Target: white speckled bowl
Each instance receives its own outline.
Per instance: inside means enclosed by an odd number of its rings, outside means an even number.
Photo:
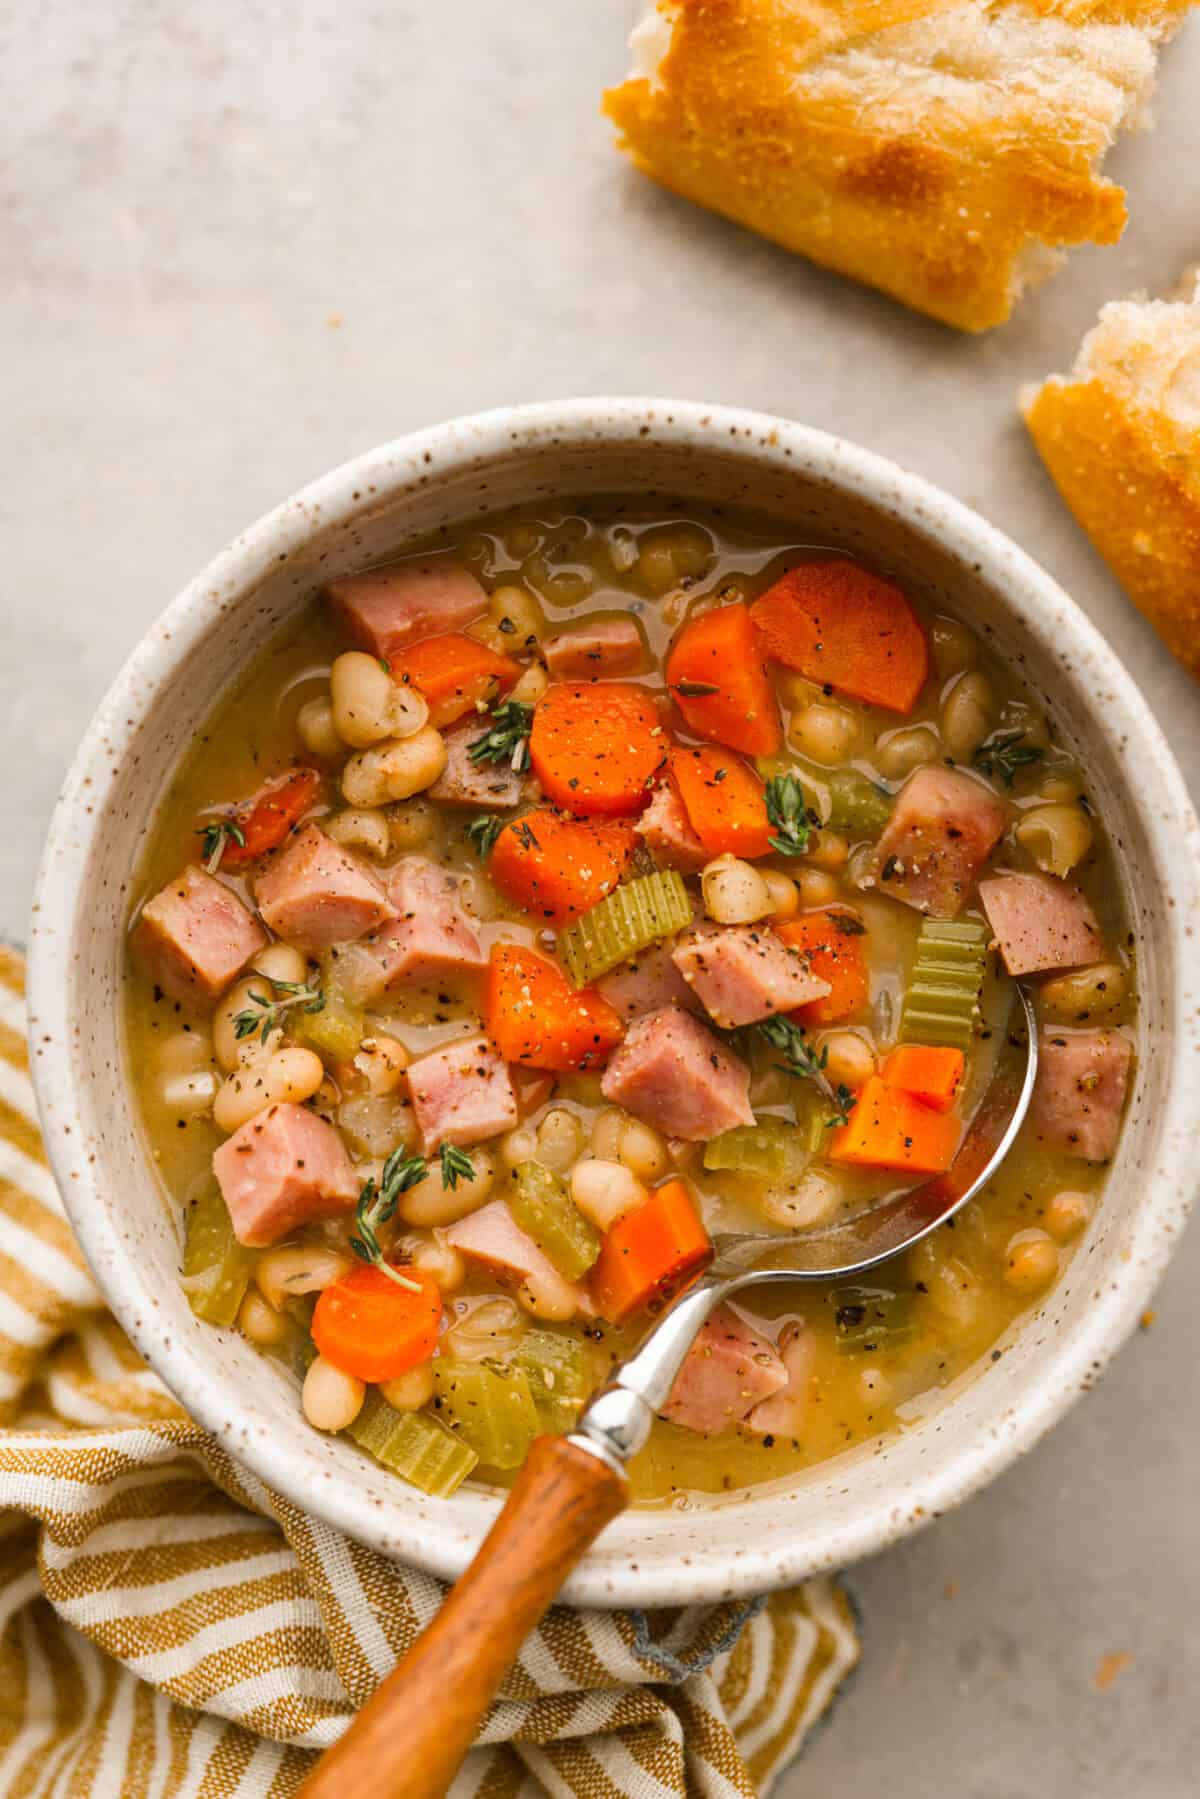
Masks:
[[[602,398],[498,411],[421,432],[373,451],[318,481],[247,531],[177,598],[132,655],[86,734],[53,819],[32,920],[31,1023],[35,1078],[50,1152],[72,1221],[103,1290],[139,1349],[191,1412],[266,1482],[357,1539],[445,1576],[461,1571],[497,1508],[494,1498],[466,1488],[448,1502],[424,1499],[344,1443],[321,1438],[303,1423],[292,1386],[237,1335],[197,1323],[177,1287],[177,1232],[151,1171],[130,1108],[118,993],[130,882],[147,822],[183,752],[228,679],[322,580],[487,512],[547,495],[632,491],[734,504],[882,563],[966,615],[1044,697],[1082,757],[1121,858],[1140,947],[1142,1018],[1137,1086],[1105,1205],[1057,1290],[1011,1334],[1004,1357],[947,1390],[903,1436],[861,1448],[806,1475],[685,1510],[633,1511],[611,1526],[566,1589],[575,1603],[644,1605],[708,1600],[770,1588],[878,1550],[968,1496],[1031,1446],[1089,1384],[1132,1327],[1175,1244],[1200,1175],[1200,990],[1200,846],[1182,778],[1137,688],[1089,622],[1038,565],[976,514],[902,469],[846,442],[770,417],[691,404]]]

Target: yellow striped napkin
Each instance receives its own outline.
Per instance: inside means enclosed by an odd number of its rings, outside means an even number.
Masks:
[[[7,1799],[284,1799],[436,1610],[444,1589],[435,1579],[382,1557],[315,1522],[237,1465],[183,1413],[111,1320],[75,1245],[41,1148],[26,1065],[20,956],[0,946],[0,1792]],[[765,1794],[859,1655],[848,1599],[833,1581],[815,1580],[762,1602],[636,1614],[554,1610],[529,1642],[450,1796],[454,1799],[663,1799]]]

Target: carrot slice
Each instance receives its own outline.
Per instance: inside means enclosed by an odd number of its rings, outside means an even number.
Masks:
[[[900,587],[844,560],[807,563],[789,572],[754,603],[750,614],[767,655],[813,680],[859,700],[901,713],[910,713],[929,673],[929,653],[924,631]]]
[[[357,1265],[321,1292],[312,1318],[311,1335],[321,1355],[342,1371],[368,1383],[393,1379],[432,1356],[437,1343],[443,1307],[438,1286],[430,1272],[412,1265],[403,1268],[405,1279],[419,1283],[419,1293],[400,1285],[376,1266]]]
[[[587,911],[616,886],[631,862],[638,842],[632,825],[622,820],[581,820],[538,809],[505,826],[498,836],[487,865],[492,881],[508,899],[536,917],[563,924]]]
[[[860,1010],[869,999],[869,984],[862,944],[863,928],[857,914],[847,909],[824,909],[803,914],[793,921],[776,927],[777,935],[806,956],[814,973],[830,984],[830,992],[795,1009],[790,1015],[799,1024],[818,1028],[845,1020]]]
[[[230,815],[245,841],[239,844],[234,837],[226,837],[220,864],[226,871],[244,867],[278,847],[317,801],[322,790],[323,778],[318,770],[298,767],[266,784],[257,794],[236,808]]]
[[[624,1034],[620,1015],[593,989],[574,990],[558,965],[519,944],[497,943],[492,946],[484,1000],[484,1026],[506,1061],[554,1071],[581,1070],[603,1064]]]
[[[940,1174],[951,1165],[961,1132],[959,1119],[931,1108],[877,1075],[869,1076],[852,1108],[848,1123],[833,1133],[827,1153],[831,1160],[863,1168],[897,1168],[911,1173]]]
[[[454,722],[508,690],[520,676],[521,665],[461,632],[426,638],[410,646],[392,664],[393,679],[417,687],[429,705],[430,723],[439,728]]]
[[[674,746],[670,753],[670,771],[693,830],[709,856],[730,853],[740,857],[761,857],[769,852],[772,829],[767,816],[763,785],[741,759],[732,753],[707,746]]]
[[[893,1050],[884,1062],[881,1071],[884,1080],[939,1112],[949,1111],[953,1104],[965,1072],[965,1056],[959,1048],[916,1045],[902,1045]]]
[[[768,755],[779,749],[782,733],[777,702],[768,678],[748,608],[742,601],[710,610],[686,622],[669,653],[666,664],[666,678],[670,692],[692,733],[751,755]]]
[[[550,801],[579,816],[623,817],[638,813],[649,800],[651,780],[665,757],[665,734],[653,701],[646,689],[623,682],[552,685],[535,707],[529,743],[532,767]]]
[[[712,1245],[685,1184],[673,1178],[651,1192],[640,1206],[620,1218],[604,1236],[600,1253],[589,1277],[592,1298],[603,1318],[616,1325],[652,1303],[662,1303],[712,1258]]]

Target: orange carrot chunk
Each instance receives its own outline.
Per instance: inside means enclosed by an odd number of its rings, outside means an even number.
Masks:
[[[665,756],[665,734],[651,696],[643,687],[617,681],[551,685],[535,708],[529,743],[531,765],[549,800],[577,816],[624,817],[638,813],[649,801],[652,778]]]
[[[795,1022],[806,1026],[821,1027],[843,1021],[863,1009],[869,998],[869,984],[863,948],[863,928],[857,914],[848,909],[832,908],[806,913],[793,921],[776,927],[776,934],[807,957],[813,973],[829,983],[830,992],[797,1008],[790,1015]]]
[[[685,1184],[673,1178],[652,1191],[640,1206],[620,1218],[604,1236],[600,1253],[589,1277],[592,1298],[603,1318],[616,1325],[653,1303],[663,1303],[712,1258],[712,1245]]]
[[[484,1001],[484,1026],[506,1061],[553,1071],[583,1070],[604,1063],[623,1035],[620,1015],[594,989],[574,990],[558,965],[521,945],[497,942],[491,949]]]
[[[623,820],[584,820],[566,817],[546,809],[533,811],[505,826],[498,836],[487,866],[493,882],[510,901],[537,917],[559,925],[586,912],[617,885],[633,857],[638,842],[632,825]]]
[[[751,755],[770,755],[778,749],[782,735],[778,705],[768,678],[748,608],[741,601],[710,610],[688,621],[675,641],[666,661],[666,679],[673,698],[693,734]]]
[[[849,562],[839,560],[806,563],[788,573],[753,604],[751,616],[765,654],[811,679],[856,699],[901,713],[911,712],[929,672],[928,642],[917,618],[900,587]]]
[[[260,857],[279,847],[304,816],[316,803],[322,790],[323,776],[312,768],[298,768],[270,781],[255,795],[228,814],[229,821],[240,831],[245,843],[240,843],[231,834],[226,837],[220,861],[221,868],[231,870],[247,866]],[[221,823],[221,817],[215,816],[209,823]]]
[[[312,1318],[311,1335],[321,1355],[343,1372],[370,1383],[391,1380],[432,1356],[438,1340],[442,1311],[440,1289],[430,1272],[409,1264],[398,1271],[420,1287],[417,1293],[401,1285],[376,1266],[362,1265],[352,1268],[320,1293]]]
[[[965,1059],[963,1052],[958,1048],[915,1045],[902,1045],[893,1050],[885,1060],[881,1072],[885,1081],[940,1112],[947,1112],[953,1105],[964,1075]]]
[[[739,857],[756,857],[768,854],[772,829],[767,816],[763,784],[739,757],[731,752],[705,746],[674,746],[670,753],[670,772],[694,832],[710,857],[728,852]]]
[[[831,1160],[865,1168],[893,1168],[916,1174],[938,1174],[949,1168],[962,1131],[958,1118],[938,1112],[876,1075],[869,1076],[852,1108],[848,1123],[834,1132],[827,1152]]]
[[[410,646],[391,665],[394,680],[417,687],[429,706],[429,722],[441,729],[494,700],[514,684],[521,672],[520,664],[461,632],[426,638]]]

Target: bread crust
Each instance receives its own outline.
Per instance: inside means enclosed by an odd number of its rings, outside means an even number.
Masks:
[[[821,75],[889,30],[964,12],[963,0],[677,0],[668,50],[654,78],[631,79],[605,96],[605,110],[622,134],[621,144],[642,171],[667,188],[962,330],[980,332],[1006,320],[1034,261],[1047,265],[1058,246],[1118,240],[1126,218],[1124,192],[1095,173],[1110,133],[1089,114],[1013,129],[1021,117],[1020,81],[1013,80],[1015,98],[1004,117],[961,116],[927,84],[896,82],[887,125],[880,129],[872,96]],[[1137,24],[1161,38],[1192,0],[1028,0],[1023,6],[997,1],[974,9],[988,21],[1008,11],[1072,26]]]
[[[1054,377],[1023,399],[1024,417],[1038,449],[1065,502],[1132,599],[1192,675],[1200,680],[1200,442],[1190,459],[1181,453],[1176,423],[1154,411],[1139,411],[1100,377],[1077,381]]]

